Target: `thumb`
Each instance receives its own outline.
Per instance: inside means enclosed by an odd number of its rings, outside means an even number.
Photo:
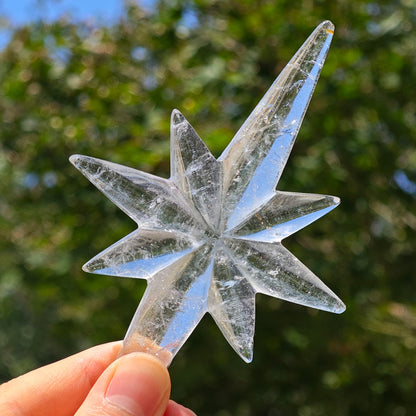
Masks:
[[[94,415],[111,416],[162,416],[167,406],[170,393],[170,379],[167,369],[157,358],[145,353],[132,353],[118,359],[105,370],[91,389],[86,399],[77,412],[75,416],[90,416]]]

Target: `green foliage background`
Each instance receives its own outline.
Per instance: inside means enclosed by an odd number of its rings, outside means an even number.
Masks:
[[[416,100],[416,4],[415,0],[373,1],[327,0],[273,1],[165,0],[146,13],[136,5],[127,3],[123,19],[110,26],[96,26],[64,20],[49,24],[39,22],[16,30],[0,61],[0,382],[98,343],[122,338],[145,287],[143,281],[88,275],[81,271],[82,263],[135,228],[133,223],[80,175],[67,161],[70,154],[81,153],[121,163],[162,176],[169,177],[169,119],[173,107],[182,111],[214,153],[218,156],[271,83],[316,25],[329,18],[337,25],[334,40],[319,83],[278,189],[338,195],[343,202],[334,212],[287,240],[285,244],[346,302],[347,310],[340,317],[258,295],[254,363],[247,365],[235,355],[210,318],[206,317],[172,363],[173,398],[193,408],[200,415],[300,415],[411,415],[416,407],[416,309],[415,305],[416,189]]]

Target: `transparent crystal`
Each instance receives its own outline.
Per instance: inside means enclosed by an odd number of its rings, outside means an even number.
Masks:
[[[262,293],[292,302],[336,313],[344,312],[345,307],[341,300],[280,243],[283,239],[321,217],[339,204],[339,199],[331,196],[276,191],[276,187],[288,158],[329,48],[334,27],[328,20],[319,25],[285,68],[240,129],[217,161],[190,124],[178,110],[173,111],[171,121],[171,178],[164,179],[123,166],[86,156],[74,155],[70,160],[90,181],[138,224],[138,229],[91,259],[83,268],[87,272],[117,276],[147,279],[148,286],[125,337],[123,353],[145,350],[159,356],[168,365],[206,312],[210,313],[232,347],[248,363],[252,358],[255,317],[255,294]]]

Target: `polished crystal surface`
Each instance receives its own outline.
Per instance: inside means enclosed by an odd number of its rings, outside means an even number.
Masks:
[[[333,33],[333,24],[327,21],[319,25],[284,69],[219,158],[215,159],[191,125],[177,109],[171,113],[171,178],[164,179],[134,169],[86,156],[74,155],[70,160],[92,183],[138,224],[138,229],[103,251],[84,265],[84,271],[100,274],[147,279],[148,286],[126,335],[123,352],[145,350],[159,356],[168,365],[206,312],[211,315],[232,347],[247,363],[252,359],[255,318],[255,294],[260,293],[326,311],[341,313],[346,308],[341,300],[303,264],[281,245],[282,240],[329,212],[339,204],[339,199],[331,196],[277,191],[276,187],[288,158],[329,48]]]

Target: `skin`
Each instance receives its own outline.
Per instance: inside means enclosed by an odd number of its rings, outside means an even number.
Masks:
[[[57,362],[33,371],[0,385],[0,415],[5,416],[149,416],[196,416],[193,412],[169,399],[171,386],[169,374],[162,362],[152,355],[135,352],[116,359],[122,343],[116,342],[94,347]]]

